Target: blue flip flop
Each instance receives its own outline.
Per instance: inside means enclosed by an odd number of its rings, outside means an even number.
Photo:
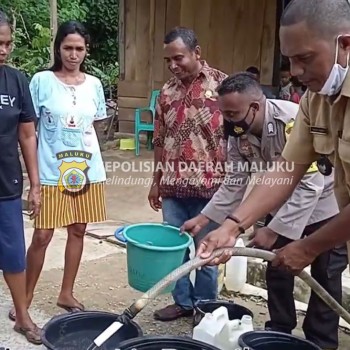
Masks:
[[[123,227],[119,227],[115,232],[114,235],[118,243],[119,244],[125,247],[127,242],[126,238],[124,237],[123,232],[126,226],[121,226]]]

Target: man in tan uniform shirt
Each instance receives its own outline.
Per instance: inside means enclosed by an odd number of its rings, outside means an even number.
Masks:
[[[339,215],[329,223],[308,237],[291,243],[277,251],[277,255],[272,265],[283,267],[296,274],[305,267],[313,262],[320,254],[349,240],[350,236],[350,81],[349,63],[350,43],[350,4],[348,0],[293,0],[286,9],[281,18],[280,38],[282,54],[290,58],[291,66],[291,73],[309,88],[302,99],[293,131],[278,163],[284,166],[288,163],[294,166],[293,171],[270,171],[264,176],[263,183],[255,186],[248,197],[236,211],[216,230],[210,233],[202,242],[197,252],[201,257],[208,257],[215,248],[233,246],[238,235],[253,224],[258,219],[277,207],[288,198],[313,161],[317,161],[319,169],[327,176],[335,170],[335,193],[341,210]],[[273,180],[278,178],[294,180],[274,185],[273,189],[265,183],[267,179]],[[230,256],[228,252],[211,263],[216,264],[229,260]]]
[[[298,105],[289,101],[266,99],[259,84],[250,73],[239,73],[226,78],[218,89],[220,108],[224,116],[224,124],[228,138],[227,170],[225,180],[208,204],[204,208],[199,215],[185,222],[183,230],[203,229],[212,221],[221,224],[225,219],[241,202],[248,186],[252,173],[265,171],[282,152],[298,111]],[[277,249],[304,236],[309,236],[340,212],[333,191],[333,176],[324,177],[313,163],[288,200],[278,209],[273,211],[266,219],[266,227],[258,229],[252,242],[255,247],[266,249]],[[293,293],[294,287],[294,275],[274,267],[269,263],[267,267],[266,276],[270,321],[266,322],[265,329],[283,332],[291,334],[297,323]],[[312,341],[323,349],[338,349],[338,329],[339,317],[316,295],[312,292],[303,328],[306,338]],[[346,246],[323,253],[312,265],[312,274],[321,285],[337,300],[341,302],[342,288],[341,277],[347,263]],[[327,319],[327,331],[323,328]]]

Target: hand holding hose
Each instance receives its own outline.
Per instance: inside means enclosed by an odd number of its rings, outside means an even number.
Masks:
[[[316,258],[317,254],[313,251],[309,250],[303,239],[301,239],[288,244],[282,248],[274,251],[276,255],[272,262],[272,266],[276,267],[280,267],[298,276],[304,268],[311,264]]]
[[[219,248],[231,248],[235,246],[236,240],[239,234],[238,228],[234,230],[224,224],[217,229],[209,233],[201,242],[198,248],[196,255],[201,257],[202,259],[206,259],[210,257],[215,250]],[[208,265],[216,265],[223,264],[230,260],[232,255],[232,251],[228,249],[227,251],[225,250],[222,255],[213,259]]]
[[[251,234],[249,238],[251,240],[247,243],[246,247],[253,247],[261,249],[271,250],[276,242],[278,238],[278,234],[269,228],[267,227],[263,227],[258,229]]]

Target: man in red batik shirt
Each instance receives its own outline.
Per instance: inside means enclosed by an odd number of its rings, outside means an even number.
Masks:
[[[218,189],[224,177],[224,166],[226,154],[223,126],[223,118],[218,106],[216,89],[227,75],[209,66],[199,58],[201,51],[195,34],[191,29],[176,27],[167,34],[164,41],[164,50],[166,63],[173,76],[164,86],[160,94],[156,109],[154,142],[155,150],[155,168],[152,186],[149,195],[149,201],[152,208],[157,211],[162,208],[163,219],[170,225],[179,227],[187,220],[199,214],[207,204]],[[188,276],[181,278],[177,283],[173,292],[174,304],[155,312],[155,318],[164,321],[174,320],[181,317],[192,316],[196,304],[201,300],[215,300],[217,296],[217,282],[218,272],[217,267],[207,266],[196,272],[196,279],[194,287]],[[211,222],[200,234],[195,237],[195,246],[209,232],[217,227],[217,223]],[[189,260],[189,250],[184,260]]]

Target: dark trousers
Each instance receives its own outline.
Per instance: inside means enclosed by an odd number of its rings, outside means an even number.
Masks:
[[[297,321],[295,305],[293,294],[294,286],[294,275],[277,268],[273,268],[269,262],[266,272],[266,278],[268,297],[268,308],[271,320],[264,325],[272,330],[291,334],[293,329],[297,326]],[[312,291],[309,301],[305,319],[303,325],[303,330],[306,338],[323,349],[338,349],[338,334],[339,316],[333,311]],[[348,264],[346,244],[324,253],[317,257],[311,266],[311,276],[320,283],[331,296],[341,304],[342,302],[342,273]],[[332,219],[328,219],[323,221],[307,226],[303,233],[303,237],[310,235]],[[282,247],[293,241],[280,235],[272,249],[277,249]],[[272,217],[267,215],[265,226],[269,223]]]

